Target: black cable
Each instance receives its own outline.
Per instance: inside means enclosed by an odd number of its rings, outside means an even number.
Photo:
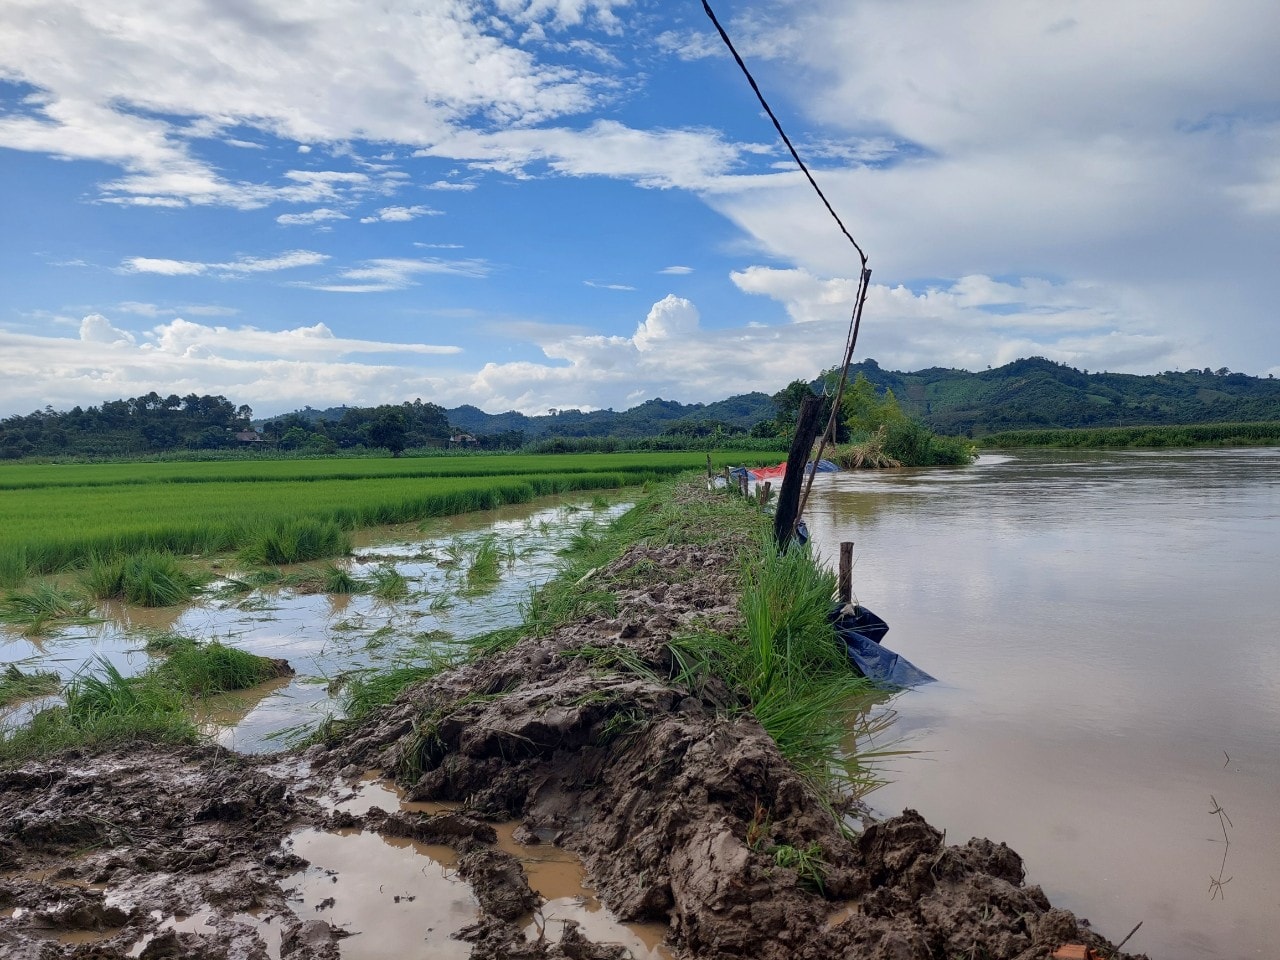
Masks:
[[[843,233],[857,251],[864,269],[868,263],[867,256],[840,219],[804,162],[801,158],[760,90],[758,85],[707,1],[702,0],[702,5],[704,10],[745,76],[758,99],[792,156]]]

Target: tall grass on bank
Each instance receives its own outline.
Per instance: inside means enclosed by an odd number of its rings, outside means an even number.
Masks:
[[[257,565],[276,565],[297,563],[319,558],[346,555],[351,551],[352,541],[350,534],[334,521],[308,518],[280,520],[270,527],[255,534],[240,552],[240,558],[245,562]]]
[[[745,622],[745,638],[700,631],[675,638],[669,647],[680,678],[695,685],[706,672],[717,674],[748,699],[753,713],[797,770],[817,785],[861,795],[876,782],[855,757],[845,757],[842,746],[874,691],[870,682],[852,671],[837,640],[829,616],[836,584],[834,574],[819,565],[807,550],[795,549],[781,554],[771,540],[764,540],[745,570],[740,606]]]
[[[106,558],[96,555],[91,557],[87,568],[81,576],[81,582],[92,597],[99,600],[121,600],[127,603],[148,607],[166,607],[184,603],[192,598],[206,579],[190,571],[172,554],[156,552],[144,552],[127,556]]]
[[[698,630],[675,637],[669,646],[669,663],[644,663],[622,648],[570,650],[565,655],[590,659],[602,668],[653,676],[668,673],[673,681],[697,689],[715,677],[725,682],[747,705],[797,770],[823,791],[859,796],[878,785],[875,775],[846,746],[876,694],[869,682],[851,670],[829,620],[836,579],[806,550],[794,549],[782,555],[768,537],[769,520],[747,499],[694,492],[694,485],[663,484],[617,521],[576,541],[563,558],[560,575],[534,593],[523,609],[525,623],[468,640],[475,657],[511,647],[523,636],[542,636],[588,612],[616,616],[617,599],[594,574],[639,541],[655,545],[714,544],[726,546],[741,557],[743,632],[735,635]],[[632,568],[616,573],[614,583],[646,583],[657,573],[642,557]]]

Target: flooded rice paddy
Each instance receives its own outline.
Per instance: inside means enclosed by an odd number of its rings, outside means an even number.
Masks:
[[[913,806],[957,843],[972,835],[1002,839],[1026,858],[1029,883],[1041,883],[1052,901],[1090,919],[1098,931],[1116,941],[1144,921],[1127,947],[1166,960],[1280,956],[1280,587],[1280,449],[1153,453],[986,455],[970,469],[849,473],[819,478],[807,515],[817,548],[831,558],[842,540],[856,541],[855,593],[892,626],[885,643],[941,680],[894,699],[898,745],[919,752],[891,763],[888,784],[868,799],[883,814]]]
[[[0,669],[11,662],[25,671],[56,670],[65,681],[106,659],[126,675],[143,672],[153,659],[145,648],[148,638],[167,633],[232,645],[259,655],[287,660],[297,674],[206,702],[202,721],[222,745],[244,752],[275,751],[341,711],[338,698],[344,682],[356,673],[412,663],[450,643],[518,622],[531,591],[554,575],[560,552],[574,537],[604,524],[627,510],[631,503],[579,497],[556,498],[418,524],[358,531],[353,557],[340,564],[356,579],[390,565],[408,581],[409,593],[401,600],[384,600],[368,594],[305,593],[271,586],[234,596],[220,591],[216,580],[190,605],[153,609],[111,604],[99,605],[100,623],[56,629],[46,636],[24,637],[20,628],[0,625]],[[493,583],[471,583],[466,574],[478,548],[489,540],[498,554],[498,578]],[[0,723],[17,724],[53,700],[36,700],[0,712]],[[229,578],[247,573],[229,559],[218,572]]]

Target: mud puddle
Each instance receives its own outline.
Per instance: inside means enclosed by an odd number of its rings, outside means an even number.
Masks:
[[[671,960],[673,954],[661,944],[669,931],[664,923],[623,923],[603,905],[587,881],[582,861],[575,853],[550,843],[550,831],[544,839],[515,821],[492,824],[496,835],[495,847],[514,858],[522,868],[532,891],[546,900],[522,927],[527,940],[558,939],[566,920],[575,924],[590,941],[620,945],[629,951],[634,960]],[[338,812],[361,816],[377,810],[430,816],[461,811],[461,804],[407,800],[404,789],[371,770],[351,790],[341,789],[338,799],[324,798],[320,802]],[[453,874],[459,861],[452,847],[381,836],[380,841],[416,857],[425,872],[430,862],[454,885],[462,882]],[[344,846],[329,839],[326,854],[313,856],[314,847],[295,845],[294,852],[314,863],[334,864],[332,883],[343,884],[352,872],[343,865],[362,855],[371,860],[379,849],[368,840],[362,841],[368,849],[362,850],[353,844]],[[448,919],[438,919],[436,929],[457,933],[477,918],[474,896],[464,901],[456,897]],[[377,872],[398,907],[402,894],[393,893],[386,871]],[[342,942],[342,957],[358,956],[348,951],[352,941]],[[323,877],[317,882],[322,899],[329,888]],[[377,836],[346,830],[341,835]],[[388,916],[387,923],[396,922],[401,913]],[[438,904],[445,902],[444,896],[432,894]],[[341,903],[342,897],[336,892],[328,893]],[[308,843],[316,843],[315,837],[308,833]],[[403,931],[404,936],[413,937],[413,930]]]
[[[144,671],[153,660],[145,649],[148,638],[171,632],[203,641],[216,640],[264,656],[288,660],[297,676],[224,697],[208,705],[199,720],[221,745],[246,753],[275,750],[341,710],[338,697],[347,677],[416,661],[456,640],[520,622],[520,607],[533,589],[554,575],[560,550],[585,529],[606,523],[630,507],[629,501],[608,505],[580,497],[558,498],[412,525],[358,531],[353,556],[338,563],[351,577],[364,580],[380,570],[392,569],[407,581],[407,594],[386,600],[367,594],[325,594],[272,586],[234,594],[228,588],[246,573],[224,560],[221,581],[214,581],[196,603],[157,610],[102,603],[96,611],[105,621],[87,626],[69,626],[40,637],[24,637],[18,628],[0,625],[0,669],[12,662],[25,671],[54,670],[66,682],[106,660],[127,677]],[[469,576],[470,564],[485,541],[492,541],[500,554],[496,578],[478,582]],[[48,697],[22,703],[0,713],[0,726],[18,726],[59,699]],[[317,561],[285,572],[325,565]]]

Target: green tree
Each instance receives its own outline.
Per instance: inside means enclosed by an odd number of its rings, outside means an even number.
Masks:
[[[399,457],[406,446],[408,431],[404,415],[397,412],[388,412],[384,414],[368,426],[368,436],[373,445],[386,448],[392,453],[393,457]]]

